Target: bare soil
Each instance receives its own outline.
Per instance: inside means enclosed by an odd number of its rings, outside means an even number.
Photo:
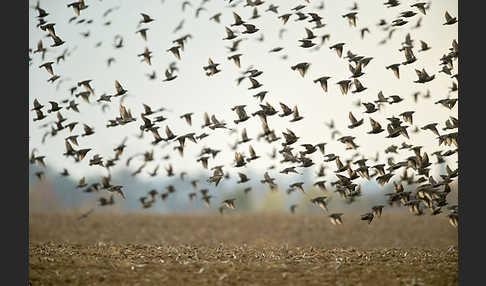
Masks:
[[[359,214],[344,214],[344,225],[333,226],[324,214],[245,213],[211,214],[175,214],[171,215],[95,213],[80,221],[77,213],[31,213],[29,227],[29,280],[32,285],[383,285],[458,285],[458,271],[457,229],[448,224],[446,216],[414,216],[408,213],[392,212],[385,213],[370,224],[359,220]]]

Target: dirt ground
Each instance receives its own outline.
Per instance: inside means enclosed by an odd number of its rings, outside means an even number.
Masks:
[[[326,215],[310,213],[304,214],[265,213],[203,214],[158,215],[154,214],[111,214],[95,212],[86,218],[78,221],[78,213],[31,213],[29,227],[29,282],[34,285],[270,285],[458,285],[458,271],[457,229],[448,224],[446,216],[426,216],[418,217],[405,213],[385,213],[370,224],[359,220],[359,214],[344,214],[344,225],[335,226],[330,223]]]

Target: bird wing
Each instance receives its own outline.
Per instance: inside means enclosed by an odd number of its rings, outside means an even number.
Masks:
[[[451,21],[452,19],[452,18],[448,12],[447,10],[445,13],[445,18],[447,22]]]
[[[256,157],[256,153],[251,145],[249,145],[249,149],[250,157]]]
[[[412,61],[416,58],[415,57],[412,50],[410,49],[412,48],[407,48],[404,50],[406,58],[408,61]]]
[[[342,169],[344,166],[340,160],[339,157],[336,157],[335,162],[338,169]]]
[[[295,118],[299,117],[299,113],[298,110],[297,105],[295,105],[293,111],[294,118]]]
[[[235,161],[238,163],[242,161],[242,157],[240,153],[236,152],[235,153]]]
[[[313,33],[310,29],[306,28],[305,29],[305,30],[307,34],[307,38],[313,38],[315,37]]]
[[[152,110],[151,110],[150,106],[146,105],[148,104],[143,104],[143,106],[145,113],[151,113]]]
[[[416,69],[415,70],[415,71],[417,75],[419,78],[419,79],[423,78],[422,72],[420,70]]]
[[[205,112],[203,118],[204,116],[204,125],[210,125],[211,121],[210,123],[210,119],[209,116],[207,112]]]
[[[242,131],[242,135],[241,135],[243,140],[247,140],[248,138],[246,129],[245,127]]]
[[[162,140],[162,139],[157,130],[158,129],[150,129],[155,139],[155,140],[159,141],[157,140]]]
[[[38,100],[36,99],[34,99],[34,106],[35,108],[39,108],[41,106]]]
[[[342,57],[342,50],[343,50],[342,46],[339,46],[335,48],[336,52],[339,57]]]
[[[457,41],[454,39],[452,43],[452,45],[454,52],[457,52],[459,48],[458,45]]]
[[[376,130],[381,129],[381,125],[376,121],[370,117],[370,123],[373,130]]]
[[[429,159],[427,154],[425,151],[422,157],[421,163],[424,165],[427,165],[429,163]]]
[[[124,120],[126,119],[129,118],[126,108],[121,103],[120,106],[120,115],[123,121]]]
[[[72,146],[69,142],[69,141],[66,140],[65,143],[66,148],[66,152],[69,153],[74,152],[74,150]]]
[[[172,75],[167,68],[165,71],[165,74],[166,78],[170,78]]]
[[[227,27],[225,27],[228,38],[235,36],[234,35],[233,31]]]
[[[350,84],[346,81],[344,82],[339,83],[340,89],[342,93],[342,94],[346,94],[348,90],[348,84]]]
[[[356,74],[360,74],[362,69],[362,63],[360,60],[356,65],[355,72]]]
[[[90,132],[91,131],[93,130],[88,126],[89,125],[83,124],[83,128],[86,133]]]
[[[170,50],[176,58],[180,60],[180,56],[179,52],[178,47],[176,49],[172,49]]]
[[[243,24],[247,30],[248,31],[250,31],[255,30],[256,26],[252,24]]]
[[[150,20],[150,16],[146,15],[148,14],[140,13],[143,18],[143,21],[147,21]]]
[[[57,109],[58,108],[58,104],[57,103],[53,101],[49,101],[50,105],[51,103],[51,108],[53,109]]]
[[[166,125],[165,130],[167,137],[173,137],[174,135],[170,129],[168,125]]]
[[[269,176],[268,172],[265,172],[264,175],[265,180],[269,182],[273,181],[271,180],[273,179]]]
[[[286,129],[290,136],[292,137],[296,137],[295,133],[289,129],[288,128]]]
[[[398,66],[392,69],[396,77],[399,78],[399,67]]]
[[[243,22],[241,18],[237,13],[233,12],[233,16],[235,21],[235,23],[239,23]]]
[[[220,123],[217,119],[214,114],[211,116],[211,122],[212,120],[213,124],[219,124]]]
[[[252,87],[255,87],[259,85],[259,82],[253,78],[249,77],[250,80],[252,84]]]
[[[427,49],[428,45],[427,47],[427,43],[423,42],[425,41],[420,40],[421,46],[422,49],[424,49],[422,50]]]
[[[122,92],[123,90],[122,86],[121,85],[118,81],[119,80],[115,80],[115,87],[117,91],[118,92]]]
[[[244,108],[237,108],[236,111],[237,114],[240,119],[242,119],[248,117],[246,111],[245,112]]]
[[[353,116],[352,112],[349,112],[349,118],[352,124],[356,124],[357,122],[356,118]]]
[[[283,103],[280,102],[280,105],[284,113],[289,113],[293,111],[287,106]]]
[[[381,101],[386,101],[386,98],[384,96],[382,91],[381,90],[378,94],[378,100]]]
[[[306,71],[305,70],[303,67],[298,67],[297,69],[302,77],[304,77]]]
[[[236,57],[233,57],[235,63],[238,68],[240,68],[241,65],[239,56],[234,56]]]

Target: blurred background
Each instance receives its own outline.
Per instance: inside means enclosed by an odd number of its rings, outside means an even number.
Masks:
[[[251,96],[262,90],[268,91],[263,103],[268,102],[280,111],[279,102],[298,107],[303,120],[289,124],[288,117],[268,116],[268,124],[280,137],[287,127],[300,137],[298,144],[327,142],[326,152],[340,155],[343,163],[357,153],[335,139],[344,136],[354,136],[360,157],[372,158],[379,152],[379,162],[386,163],[389,157],[398,162],[412,155],[413,151],[384,152],[391,145],[400,146],[402,142],[421,147],[435,164],[436,158],[430,154],[438,150],[447,151],[455,147],[439,146],[436,136],[426,129],[413,134],[412,129],[436,122],[440,133],[449,116],[457,117],[458,104],[450,110],[435,102],[458,94],[450,91],[454,79],[440,71],[440,58],[448,52],[454,39],[458,40],[458,25],[444,26],[444,14],[446,10],[454,17],[458,15],[457,0],[430,1],[427,15],[418,14],[408,19],[410,23],[384,31],[376,24],[383,18],[390,24],[402,12],[416,9],[410,6],[417,1],[401,1],[400,6],[388,8],[380,1],[288,1],[267,1],[257,8],[260,17],[252,20],[253,7],[244,7],[243,1],[232,1],[235,7],[222,0],[200,1],[193,0],[182,10],[182,1],[85,0],[87,8],[77,17],[67,1],[40,1],[40,6],[50,14],[44,20],[55,25],[56,34],[66,43],[58,47],[50,47],[52,40],[38,27],[37,10],[29,8],[29,48],[35,50],[40,39],[47,49],[44,60],[39,53],[29,55],[29,110],[35,98],[48,108],[48,101],[76,100],[80,114],[64,108],[60,113],[70,121],[80,122],[74,131],[62,130],[54,136],[49,135],[56,114],[49,114],[45,120],[33,122],[36,113],[29,111],[29,153],[36,147],[36,154],[45,156],[46,168],[29,164],[29,211],[85,210],[96,206],[98,197],[108,197],[106,192],[86,193],[75,187],[82,176],[88,185],[111,173],[112,183],[123,186],[126,200],[115,197],[116,204],[102,209],[112,211],[175,212],[200,211],[215,211],[223,199],[236,198],[237,211],[288,211],[291,204],[299,204],[298,210],[320,211],[310,204],[308,197],[298,192],[286,193],[288,185],[301,180],[310,198],[323,193],[311,185],[321,179],[326,179],[331,200],[329,208],[337,212],[352,208],[363,211],[376,204],[386,204],[385,193],[393,192],[393,181],[399,178],[401,170],[383,188],[373,180],[358,179],[363,195],[350,205],[335,192],[329,183],[335,180],[335,162],[323,162],[319,151],[309,156],[316,164],[309,168],[298,168],[302,175],[278,173],[289,164],[280,162],[281,156],[273,160],[269,158],[273,146],[280,150],[282,140],[270,144],[256,138],[262,129],[258,116],[238,125],[232,123],[237,117],[231,107],[245,104],[249,114],[259,110],[259,101]],[[196,143],[187,142],[182,156],[173,148],[178,143],[151,145],[152,134],[146,132],[143,138],[138,139],[143,103],[155,109],[163,107],[167,110],[159,113],[168,119],[158,124],[161,136],[167,124],[176,135],[205,132],[211,135]],[[304,21],[296,22],[294,14],[285,26],[278,17],[299,4],[307,5],[303,12],[315,12],[323,17],[324,28],[313,30],[318,38],[313,41],[320,44],[320,35],[329,34],[331,38],[318,49],[303,49],[298,41],[306,36],[304,28],[311,28],[314,24]],[[388,117],[414,110],[414,125],[409,128],[410,141],[403,137],[385,138],[386,134],[370,135],[369,116],[386,126]],[[363,92],[342,95],[336,82],[349,78],[348,60],[344,59],[348,51],[372,58],[359,80],[368,89]],[[222,40],[226,35],[225,28],[234,22],[232,10],[261,30],[256,33],[240,36],[241,69],[229,60],[231,41]],[[128,91],[123,103],[138,121],[113,128],[105,128],[109,120],[119,116],[120,97],[114,98],[105,111],[96,100],[101,94],[115,94],[115,79]],[[80,148],[92,148],[86,158],[78,163],[61,155],[65,152],[64,137],[82,133],[81,122],[93,127],[96,133],[92,136],[78,137]],[[206,182],[212,171],[204,169],[196,160],[203,146],[222,151],[209,160],[209,167],[224,165],[224,171],[230,175],[217,186]],[[232,167],[234,154],[230,146],[240,139],[245,126],[252,141],[237,146],[237,151],[247,154],[250,143],[261,158],[240,169]],[[398,95],[405,99],[401,103],[381,106],[380,111],[369,115],[356,102],[373,102],[381,90],[385,96]],[[417,62],[400,67],[400,80],[386,66],[406,60],[401,48],[407,34],[412,37]],[[106,159],[113,157],[113,149],[125,139],[127,145],[119,162],[108,171],[99,165],[89,166],[89,160],[95,153]],[[155,189],[162,194],[170,184],[177,190],[166,201],[158,200],[150,209],[142,209],[138,198]],[[264,72],[257,80],[264,86],[256,91],[248,90],[251,82],[244,80],[238,86],[236,80],[250,65]],[[201,129],[204,111],[215,115],[237,131]],[[95,93],[88,103],[71,95],[70,88],[89,78]],[[439,180],[447,165],[453,169],[457,168],[457,153],[444,158],[445,163],[432,165],[430,175]],[[189,202],[188,193],[206,188],[215,198],[211,208],[206,207],[199,198]],[[132,155],[154,150],[154,159],[136,176],[131,175],[144,163],[142,157],[134,158],[127,168],[125,162]],[[191,35],[181,52],[181,61],[166,50],[175,45],[172,41],[187,34]],[[40,65],[63,54],[66,60],[53,64],[54,73],[61,77],[53,83],[47,81],[51,76]],[[275,169],[267,170],[279,186],[279,192],[270,192],[268,186],[260,183],[266,170],[273,165]],[[425,84],[413,83],[418,78],[414,70],[423,68],[437,79]],[[208,57],[220,65],[221,72],[208,78],[202,67],[207,65]],[[172,62],[176,62],[178,78],[164,83],[164,72]],[[355,2],[358,6],[356,27],[351,26],[343,15],[350,12]],[[301,62],[311,62],[305,78],[289,67]],[[326,75],[331,77],[327,94],[312,80]],[[348,129],[350,110],[357,119],[365,118],[364,125],[354,129]],[[152,64],[148,65],[138,56],[146,47],[152,51]],[[332,121],[342,134],[333,139],[326,124]],[[342,59],[328,46],[345,42]],[[251,180],[244,184],[236,184],[238,171],[245,173]],[[146,13],[156,20],[151,23],[140,25],[141,13]],[[191,127],[180,116],[188,112],[194,112]],[[419,53],[420,40],[426,41],[432,49]],[[136,31],[143,27],[149,28],[146,42]],[[325,178],[316,178],[321,162],[326,168]],[[173,165],[175,176],[167,177],[164,169]],[[123,36],[122,48],[114,48],[117,36]],[[160,164],[159,174],[153,178],[147,174]],[[217,13],[221,13],[221,24],[208,19]],[[266,10],[270,4],[278,5],[278,14]],[[40,181],[34,174],[42,169],[46,177]],[[370,33],[361,38],[360,29],[369,28]],[[274,47],[284,47],[279,53],[268,53]],[[60,175],[65,167],[71,175],[65,178]],[[197,190],[193,189],[190,182],[199,179]],[[157,79],[151,80],[146,76],[154,71]],[[247,187],[253,187],[247,195],[242,191]],[[106,65],[109,58],[116,59],[111,65]],[[182,181],[179,175],[182,171],[187,173]],[[417,92],[421,93],[415,102],[413,94]],[[243,31],[242,27],[231,27],[238,32]],[[196,9],[204,7],[196,18]],[[420,18],[421,27],[414,28]],[[452,74],[458,72],[456,62]],[[316,9],[323,2],[324,10]],[[30,1],[33,8],[38,1]],[[174,31],[182,22],[182,29]]]

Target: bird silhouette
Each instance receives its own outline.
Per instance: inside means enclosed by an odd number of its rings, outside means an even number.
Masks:
[[[187,197],[192,205],[205,204],[209,211],[240,212],[239,196],[260,192],[254,185],[255,169],[265,170],[258,181],[275,193],[284,184],[284,193],[301,196],[327,213],[332,225],[342,224],[343,211],[329,201],[336,192],[343,204],[352,204],[369,195],[360,188],[368,182],[384,189],[393,187],[393,192],[382,194],[390,206],[404,206],[414,215],[448,216],[450,225],[458,226],[458,216],[456,208],[448,209],[451,190],[460,174],[453,161],[458,152],[459,122],[456,114],[459,88],[457,65],[459,45],[454,36],[458,20],[443,9],[445,21],[430,26],[430,3],[387,0],[382,3],[357,3],[333,5],[298,3],[286,8],[260,0],[230,1],[221,9],[214,10],[203,0],[199,5],[183,0],[176,9],[164,9],[154,14],[151,5],[111,18],[118,8],[78,1],[67,3],[69,13],[65,23],[50,21],[59,17],[58,10],[47,11],[35,5],[30,33],[29,66],[32,70],[31,82],[40,82],[31,93],[29,145],[39,143],[43,153],[31,152],[29,162],[41,168],[59,163],[50,156],[60,154],[60,164],[54,175],[78,178],[77,171],[103,172],[101,181],[82,175],[75,187],[88,196],[107,191],[109,196],[96,199],[97,207],[115,204],[114,196],[133,200],[130,184],[116,184],[118,177],[110,177],[124,167],[130,171],[126,179],[155,180],[165,178],[172,182],[136,196],[138,207],[146,209],[161,203],[176,203],[178,194],[190,183],[192,187]],[[360,219],[370,223],[381,216],[384,205],[369,205]],[[372,8],[382,5],[389,11],[402,7],[393,18],[374,17]],[[243,187],[229,198],[217,190],[235,183]],[[121,135],[126,139],[106,150],[101,146]],[[33,172],[39,180],[49,179],[50,175],[47,169]],[[165,102],[173,108],[152,108],[152,102]],[[87,77],[83,75],[88,62],[101,60],[101,64],[92,64]],[[181,17],[173,22],[165,21],[168,12]],[[424,31],[445,39],[421,38]],[[327,17],[320,12],[331,9],[337,18]],[[114,79],[115,91],[106,90],[109,81]],[[197,180],[197,170],[203,168],[204,180]],[[62,150],[55,148],[57,140],[64,140]],[[111,34],[100,34],[97,24]],[[291,204],[290,211],[295,212],[298,204]],[[213,209],[210,203],[213,198],[218,202]],[[124,21],[132,25],[119,29]],[[410,80],[414,69],[418,78]],[[371,127],[361,127],[367,119]],[[190,61],[200,68],[191,69]],[[325,97],[316,98],[323,90]],[[280,109],[273,107],[278,101]],[[323,192],[316,197],[314,191]]]

